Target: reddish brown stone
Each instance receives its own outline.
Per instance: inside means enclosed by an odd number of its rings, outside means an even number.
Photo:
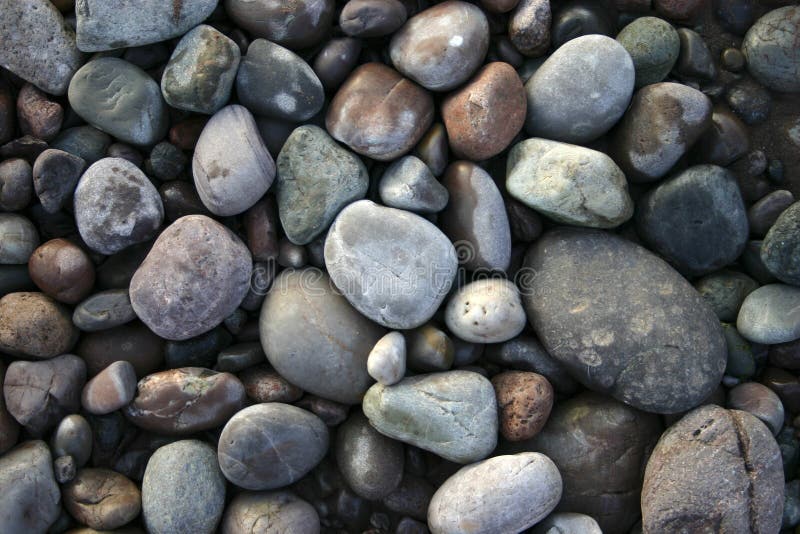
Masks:
[[[66,304],[75,304],[79,302],[89,294],[94,284],[95,274],[93,263],[86,253],[79,247],[66,239],[58,238],[44,243],[36,249],[30,257],[28,265],[31,278],[38,287],[47,295]]]
[[[304,396],[301,400],[296,403],[296,406],[312,412],[316,415],[328,426],[334,427],[337,426],[347,418],[349,406],[309,394]]]
[[[247,244],[253,257],[254,261],[267,261],[274,260],[278,257],[279,249],[278,224],[277,211],[273,197],[265,197],[249,209],[244,215],[244,223],[247,239]]]
[[[291,403],[299,399],[303,394],[302,390],[287,381],[267,365],[264,364],[249,368],[239,373],[239,377],[243,384],[245,389],[246,395],[252,400],[259,403],[268,402],[274,402]]]
[[[553,404],[554,392],[552,387],[545,377],[536,373],[519,371],[509,371],[494,376],[491,381],[495,389],[498,405],[500,409],[500,432],[508,441],[520,441],[532,438],[543,428],[550,414]]]
[[[27,84],[20,90],[17,100],[17,113],[22,133],[47,141],[53,139],[59,132],[63,119],[63,106],[49,100],[43,92],[31,84]]]
[[[653,0],[653,6],[658,14],[666,18],[677,21],[687,21],[692,19],[699,13],[701,9],[709,0]]]
[[[179,122],[172,127],[169,132],[169,142],[183,150],[193,150],[203,129],[208,121],[209,117],[203,116],[197,116]]]
[[[456,156],[476,161],[485,160],[503,151],[520,131],[525,121],[527,103],[524,88],[518,75],[511,65],[501,62],[494,62],[484,66],[466,85],[447,96],[442,106],[442,114],[451,147]]]
[[[115,529],[128,523],[139,515],[141,508],[141,494],[136,484],[121,474],[108,469],[87,468],[80,470],[72,481],[64,486],[62,491],[65,508],[77,521],[93,529],[105,531]]]

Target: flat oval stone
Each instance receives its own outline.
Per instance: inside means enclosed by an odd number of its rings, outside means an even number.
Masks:
[[[257,38],[263,38],[293,49],[307,48],[317,43],[327,34],[334,17],[334,0],[299,0],[287,3],[283,0],[225,0],[224,5],[226,13],[236,25],[246,30]]]
[[[315,269],[281,271],[262,305],[259,323],[260,339],[268,360],[284,378],[299,387],[327,399],[348,404],[357,404],[372,382],[367,372],[366,360],[371,349],[385,331],[359,314],[333,286],[329,277]]]
[[[3,497],[0,501],[0,531],[12,533],[35,532],[45,532],[57,519],[61,510],[60,503],[61,497],[60,490],[53,473],[53,458],[45,442],[37,440],[27,441],[0,457],[0,487]]]
[[[446,188],[436,180],[430,169],[422,160],[415,156],[407,155],[393,162],[384,172],[378,185],[378,191],[382,202],[388,206],[419,213],[434,213],[442,210],[448,204],[449,194]]]
[[[50,143],[50,147],[64,151],[84,159],[88,164],[92,164],[105,156],[112,143],[112,139],[108,134],[88,125],[84,125],[66,129],[61,131],[57,137]]]
[[[770,430],[774,436],[778,435],[784,425],[785,417],[784,407],[777,393],[763,384],[755,382],[744,382],[729,390],[726,407],[747,412],[761,420]]]
[[[745,338],[755,343],[770,344],[785,343],[800,338],[800,288],[782,284],[768,284],[757,289],[747,296],[741,306],[736,324],[739,333]]]
[[[287,490],[274,492],[241,492],[236,495],[226,508],[221,527],[221,534],[239,534],[245,532],[254,532],[263,527],[265,533],[294,532],[312,534],[319,534],[320,528],[320,519],[314,507]]]
[[[680,51],[680,41],[678,33],[668,22],[656,17],[639,17],[623,28],[617,36],[617,40],[628,52],[633,60],[636,76],[635,84],[637,88],[662,81],[672,69],[678,59]]]
[[[35,226],[27,217],[14,213],[0,213],[0,264],[11,265],[26,264],[35,250],[39,245],[39,237]]]
[[[362,47],[361,41],[355,38],[346,37],[332,39],[325,44],[315,58],[312,64],[313,69],[325,89],[332,92],[336,90],[356,66]]]
[[[769,12],[755,22],[745,36],[742,46],[742,51],[746,58],[749,72],[762,83],[771,89],[781,92],[800,92],[800,48],[796,45],[800,35],[800,7],[795,5],[782,7]]]
[[[462,468],[444,482],[435,493],[428,508],[428,523],[433,534],[457,534],[469,531],[478,532],[521,532],[536,524],[550,513],[560,501],[562,490],[562,481],[557,467],[547,456],[534,452],[527,452],[519,454],[497,456]]]
[[[74,197],[76,223],[81,236],[90,248],[105,255],[114,254],[132,245],[149,240],[155,236],[164,219],[164,208],[158,192],[152,183],[142,171],[132,163],[122,158],[104,158],[90,166],[78,182]]]
[[[204,205],[214,214],[224,216],[236,215],[245,211],[256,203],[270,187],[275,177],[275,164],[258,132],[254,118],[244,106],[232,105],[219,110],[206,124],[197,142],[192,162],[192,172],[197,192]]]
[[[91,457],[91,453],[93,441],[92,428],[86,419],[82,416],[78,414],[72,414],[63,418],[53,432],[50,442],[52,452],[55,457],[68,456],[72,456],[77,467],[81,467],[85,465]]]
[[[696,32],[687,28],[677,29],[680,41],[680,53],[675,68],[676,72],[682,76],[709,80],[713,80],[716,76],[716,67],[711,53],[708,46],[700,35]]]
[[[131,303],[139,318],[158,335],[168,340],[184,340],[208,331],[218,325],[236,309],[248,292],[252,267],[250,254],[247,248],[233,232],[219,223],[203,215],[191,215],[179,219],[162,232],[145,259],[133,276],[130,287]]]
[[[121,326],[95,332],[84,333],[75,349],[76,354],[80,356],[86,363],[90,376],[95,375],[116,361],[129,361],[136,371],[137,377],[141,378],[163,366],[164,356],[164,341],[138,320]]]
[[[217,0],[178,0],[171,2],[156,0],[132,3],[112,4],[99,0],[76,0],[75,11],[77,19],[77,47],[84,52],[92,52],[140,46],[167,40],[185,33],[208,17],[217,5]]]
[[[137,387],[137,379],[135,370],[131,362],[121,360],[113,363],[90,380],[83,389],[81,397],[81,404],[87,412],[97,415],[102,415],[110,413],[126,406],[134,399]]]
[[[381,338],[370,351],[367,362],[367,367],[369,375],[377,381],[385,385],[391,385],[397,383],[404,377],[406,368],[406,343],[405,338],[401,332],[390,332]]]
[[[456,251],[446,236],[430,222],[409,212],[380,206],[368,200],[362,200],[349,205],[339,215],[332,225],[325,242],[325,263],[335,285],[354,307],[370,319],[388,328],[408,329],[420,326],[433,316],[449,290],[457,270]],[[403,287],[403,292],[391,291],[391,287]]]
[[[0,351],[10,354],[35,359],[48,359],[68,352],[75,344],[78,338],[78,332],[71,323],[68,309],[42,293],[34,292],[17,292],[8,294],[0,299]]]
[[[610,130],[623,116],[633,95],[635,75],[634,65],[628,52],[616,40],[600,35],[587,35],[571,40],[556,50],[536,71],[525,85],[527,108],[526,131],[532,136],[578,144],[592,141]]]
[[[220,373],[199,367],[187,367],[150,374],[138,382],[137,395],[124,411],[129,420],[139,427],[149,431],[172,436],[183,436],[221,426],[245,404],[245,394],[243,384],[231,373]]]
[[[440,373],[424,374],[406,378],[389,387],[376,383],[365,394],[362,407],[372,426],[384,435],[434,453],[452,462],[469,463],[482,459],[489,455],[497,444],[498,418],[494,389],[489,381],[481,375],[468,371],[455,370]]]
[[[325,120],[326,128],[332,137],[345,144],[358,153],[380,161],[390,161],[408,152],[422,137],[433,121],[434,105],[430,94],[389,67],[378,63],[367,63],[354,70],[337,92],[330,104]]]
[[[127,323],[136,319],[136,315],[130,302],[128,291],[124,289],[111,289],[93,294],[76,306],[72,318],[73,324],[84,332],[98,331],[107,329]]]
[[[251,406],[236,413],[225,426],[220,436],[218,452],[219,464],[226,478],[238,486],[252,490],[266,490],[286,486],[300,479],[321,461],[327,450],[329,442],[328,429],[320,419],[311,413],[291,405],[273,402]]]
[[[35,192],[44,210],[52,214],[61,210],[72,196],[78,182],[86,167],[86,162],[81,158],[72,154],[56,149],[46,149],[35,160],[32,173]]]
[[[103,57],[91,61],[79,69],[70,81],[68,96],[70,105],[75,112],[88,123],[122,141],[136,145],[151,145],[163,138],[167,132],[168,122],[167,111],[158,84],[140,68],[124,60],[112,57]]]
[[[445,308],[445,321],[449,330],[455,335],[466,341],[478,343],[500,343],[515,337],[524,330],[527,320],[517,288],[513,283],[507,280],[489,278],[477,280],[459,288],[450,299]]]
[[[113,530],[130,522],[139,515],[141,508],[141,492],[135,483],[120,473],[107,469],[88,468],[78,471],[75,478],[63,488],[64,505],[68,512],[82,524],[97,530]]]
[[[369,184],[369,175],[363,162],[355,155],[338,145],[322,128],[312,125],[304,125],[295,129],[286,141],[277,159],[277,189],[276,194],[280,219],[288,239],[296,244],[304,245],[312,241],[325,231],[342,208],[366,195]]]
[[[574,377],[590,389],[606,393],[637,408],[660,413],[675,413],[695,406],[708,397],[721,380],[727,357],[727,349],[719,322],[713,312],[689,283],[662,260],[642,247],[617,236],[603,232],[563,228],[551,231],[535,242],[525,258],[524,267],[537,273],[522,295],[531,324],[550,355],[563,363]]]
[[[67,90],[70,80],[83,62],[84,58],[76,46],[75,33],[65,22],[62,16],[52,3],[46,0],[1,0],[0,5],[0,33],[4,36],[3,45],[0,49],[0,66],[53,95],[63,95]]]
[[[350,36],[366,38],[377,37],[393,34],[406,21],[407,15],[406,8],[400,0],[349,0],[345,5],[339,17],[339,25],[343,32]]]
[[[800,285],[800,258],[798,254],[800,250],[800,238],[797,233],[800,229],[800,202],[796,202],[783,211],[769,230],[761,245],[760,257],[766,267],[773,276],[788,284]]]

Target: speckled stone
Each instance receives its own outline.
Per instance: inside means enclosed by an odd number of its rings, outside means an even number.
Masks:
[[[742,44],[742,50],[747,60],[748,69],[753,76],[769,88],[781,92],[800,92],[800,48],[796,45],[800,37],[800,7],[795,5],[782,7],[769,12],[758,20],[747,33]]]
[[[64,115],[63,106],[51,100],[40,90],[33,85],[28,83],[20,89],[17,99],[17,117],[22,134],[31,136],[46,141],[51,141],[58,133],[61,128]]]
[[[800,285],[800,260],[797,255],[800,250],[800,239],[797,234],[800,227],[800,202],[795,202],[781,213],[767,233],[761,245],[760,257],[766,267],[773,276],[786,283],[794,285]]]
[[[628,52],[633,60],[636,76],[635,84],[637,88],[662,81],[672,69],[678,59],[680,51],[680,41],[678,33],[668,22],[656,17],[642,17],[635,20],[623,28],[617,36],[617,40]]]
[[[384,172],[378,185],[378,191],[382,202],[388,206],[419,213],[434,213],[443,210],[448,202],[449,194],[446,188],[436,180],[430,169],[422,160],[415,156],[407,155],[393,162]]]
[[[32,166],[22,158],[12,158],[4,161],[0,162],[0,210],[5,211],[17,211],[26,207],[30,202],[33,196]]]
[[[518,51],[526,56],[535,57],[543,55],[549,49],[551,37],[550,30],[552,19],[550,0],[520,0],[510,15],[508,29],[509,38]]]
[[[506,371],[494,376],[491,381],[496,393],[497,402],[500,413],[500,431],[504,438],[510,441],[520,441],[532,438],[543,428],[549,417],[553,406],[554,394],[553,388],[544,376],[535,373],[520,371]]]
[[[35,359],[48,359],[67,352],[74,346],[79,334],[72,324],[67,308],[42,293],[34,292],[18,292],[8,294],[0,299],[0,350],[9,354]]]
[[[722,270],[699,279],[694,283],[695,287],[711,307],[721,321],[731,322],[736,320],[741,305],[747,295],[759,287],[757,282],[745,274],[734,271]]]

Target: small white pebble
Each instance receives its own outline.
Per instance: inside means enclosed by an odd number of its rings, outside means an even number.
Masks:
[[[375,345],[368,356],[367,365],[367,369],[370,376],[382,384],[388,386],[398,382],[405,376],[406,358],[406,344],[404,336],[399,332],[390,332],[380,339]]]

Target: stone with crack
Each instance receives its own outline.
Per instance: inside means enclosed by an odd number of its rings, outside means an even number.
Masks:
[[[118,472],[102,468],[86,468],[78,471],[74,479],[64,486],[62,494],[65,508],[78,522],[96,530],[112,530],[127,524],[139,515],[141,508],[141,492],[135,483]]]
[[[224,534],[231,534],[241,532],[251,532],[263,526],[269,531],[280,532],[318,533],[320,529],[320,519],[315,509],[311,504],[288,491],[276,491],[274,492],[241,492],[236,495],[226,508],[222,522],[221,529]]]

